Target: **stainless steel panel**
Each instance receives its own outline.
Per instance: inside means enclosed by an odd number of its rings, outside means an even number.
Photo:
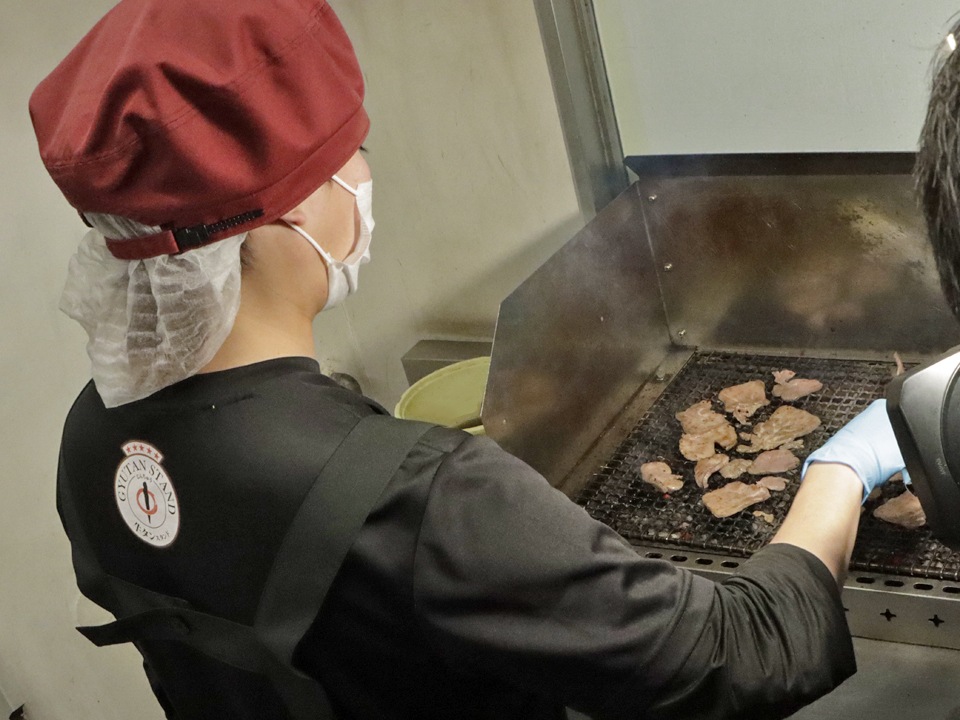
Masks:
[[[915,198],[910,170],[911,154],[780,155],[628,158],[628,163],[638,174],[644,213],[661,281],[671,335],[677,344],[728,349],[798,347],[812,350],[893,351],[922,355],[939,353],[958,342],[960,332],[941,295],[936,272]]]
[[[960,720],[960,699],[957,689],[960,684],[960,654],[956,651],[854,638],[854,647],[858,668],[857,674],[831,693],[791,716],[791,720],[849,720],[866,717],[872,720],[901,720],[912,717],[927,720]]]
[[[597,471],[611,456],[624,439],[642,419],[676,374],[684,365],[694,352],[684,348],[672,347],[653,374],[597,440],[557,488],[575,500]]]
[[[529,463],[557,486],[660,364],[670,345],[650,249],[636,211],[639,200],[637,185],[629,187],[501,304],[494,342],[490,374],[482,412],[487,433],[508,450]]]
[[[592,3],[581,0],[535,0],[535,6],[579,205],[583,219],[587,222],[628,186],[628,177],[622,161],[623,155]]]

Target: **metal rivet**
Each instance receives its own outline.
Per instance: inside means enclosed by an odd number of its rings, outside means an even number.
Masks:
[[[680,329],[677,333],[678,337],[684,337],[686,334],[686,330],[684,329]]]
[[[673,264],[668,262],[663,266],[665,271],[671,271],[673,268]]]
[[[651,202],[653,202],[657,200],[657,196],[656,194],[652,194],[648,196],[648,200]]]

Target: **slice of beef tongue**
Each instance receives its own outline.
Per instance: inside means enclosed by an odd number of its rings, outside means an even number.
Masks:
[[[873,515],[879,519],[910,529],[917,529],[926,523],[926,517],[919,500],[910,490],[906,490],[901,494],[873,510]]]
[[[785,490],[787,483],[785,479],[777,476],[766,476],[757,480],[757,484],[767,488],[772,491],[779,492]]]
[[[759,408],[769,404],[766,394],[765,386],[763,380],[752,380],[738,385],[725,388],[717,394],[724,406],[725,411],[732,414],[739,424],[744,424]]]
[[[682,455],[689,460],[697,461],[712,457],[715,453],[715,444],[727,450],[737,444],[737,434],[733,426],[724,420],[723,423],[702,433],[696,434],[685,433],[680,437],[679,448]]]
[[[804,410],[789,405],[785,405],[776,409],[769,419],[756,425],[752,433],[743,433],[742,438],[752,444],[738,446],[737,451],[744,453],[756,453],[777,448],[787,443],[793,443],[796,439],[804,436],[816,429],[820,424],[820,418]]]
[[[750,506],[770,498],[769,490],[765,487],[757,485],[749,485],[736,480],[719,489],[705,493],[702,498],[703,503],[715,517],[721,518],[730,516]]]
[[[772,450],[768,450],[760,453],[749,467],[747,472],[754,475],[768,475],[785,472],[796,468],[800,462],[798,458],[789,450],[780,448]]]
[[[727,423],[726,418],[713,410],[709,400],[703,400],[676,414],[676,419],[681,423],[684,433],[693,434],[701,434]]]
[[[780,370],[772,373],[776,383],[772,390],[773,395],[785,401],[794,401],[822,389],[822,383],[816,379],[795,378],[795,372],[791,370]]]
[[[721,469],[729,463],[729,457],[723,454],[715,454],[707,458],[699,460],[695,466],[694,475],[697,485],[701,488],[706,488],[711,475]]]
[[[749,467],[753,464],[753,460],[742,458],[735,458],[721,468],[719,472],[721,476],[727,479],[734,479],[738,478],[746,472]]]
[[[662,492],[671,492],[680,489],[683,485],[683,481],[680,476],[673,474],[672,470],[666,462],[659,461],[645,463],[640,467],[642,481],[652,485]]]

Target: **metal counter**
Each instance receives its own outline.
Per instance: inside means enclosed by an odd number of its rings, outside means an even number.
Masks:
[[[860,718],[875,720],[902,720],[907,717],[928,720],[960,720],[960,651],[853,638],[859,671],[833,692],[791,716],[791,720],[854,720]]]

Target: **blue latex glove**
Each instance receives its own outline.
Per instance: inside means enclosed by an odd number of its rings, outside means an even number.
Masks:
[[[881,399],[873,402],[867,408],[842,428],[822,446],[809,455],[803,466],[801,477],[805,475],[811,463],[820,462],[840,463],[849,466],[857,474],[864,486],[863,501],[872,490],[886,482],[894,474],[902,471],[905,482],[909,482],[903,459],[887,414],[886,401]]]

